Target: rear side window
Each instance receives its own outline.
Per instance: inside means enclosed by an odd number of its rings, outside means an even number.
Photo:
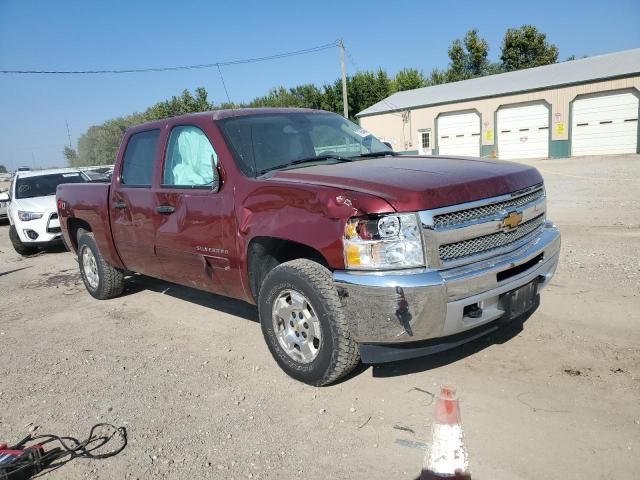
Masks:
[[[158,145],[160,133],[159,129],[137,133],[131,136],[126,148],[121,177],[121,183],[124,185],[150,187],[152,183],[153,167]]]

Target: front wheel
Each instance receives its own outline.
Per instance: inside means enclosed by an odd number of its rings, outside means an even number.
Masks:
[[[78,244],[78,261],[82,279],[88,292],[95,298],[103,300],[115,297],[121,294],[124,288],[124,272],[112,266],[106,262],[98,250],[93,233],[89,232],[83,232],[79,235]]]
[[[358,363],[360,359],[358,346],[352,339],[329,271],[318,263],[303,258],[280,264],[268,273],[260,290],[258,303],[260,320],[264,337],[271,354],[282,369],[290,376],[305,383],[318,386],[329,384],[348,374]]]

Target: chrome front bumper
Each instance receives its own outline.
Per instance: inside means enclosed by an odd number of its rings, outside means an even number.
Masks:
[[[550,221],[545,223],[539,234],[526,244],[509,253],[474,263],[446,270],[426,269],[415,269],[403,271],[371,272],[335,271],[333,276],[354,340],[360,343],[396,344],[426,340],[458,334],[498,319],[504,315],[499,301],[501,295],[537,279],[541,290],[550,280],[557,267],[561,240],[559,231]],[[465,307],[478,303],[482,309],[482,314],[478,319],[464,314]]]

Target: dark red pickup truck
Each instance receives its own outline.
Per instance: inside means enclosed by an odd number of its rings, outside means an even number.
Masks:
[[[468,158],[400,156],[360,127],[333,113],[300,109],[248,109],[199,113],[141,125],[126,131],[117,159],[111,184],[60,185],[57,192],[59,216],[66,243],[78,254],[81,275],[90,294],[102,300],[122,293],[125,271],[132,271],[256,304],[265,340],[275,360],[291,377],[315,385],[328,384],[347,374],[360,360],[372,363],[417,357],[451,348],[532,314],[539,304],[539,292],[555,273],[560,247],[559,230],[546,219],[546,197],[542,179],[535,168],[507,162]]]

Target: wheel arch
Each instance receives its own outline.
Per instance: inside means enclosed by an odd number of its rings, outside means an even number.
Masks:
[[[267,236],[257,236],[252,239],[247,248],[247,267],[250,290],[254,300],[257,300],[260,287],[266,275],[275,267],[285,262],[298,259],[307,259],[315,262],[329,269],[329,264],[325,257],[316,249],[305,244],[277,237]]]
[[[70,243],[69,247],[71,247],[76,253],[78,249],[78,237],[77,239],[78,231],[82,229],[92,233],[93,230],[90,224],[86,221],[82,219],[74,217],[70,217],[67,222],[67,229]]]

